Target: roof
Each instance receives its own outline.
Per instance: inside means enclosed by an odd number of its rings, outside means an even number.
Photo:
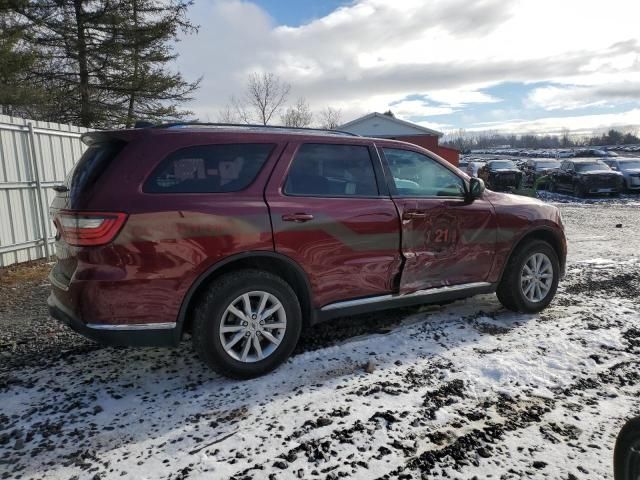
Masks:
[[[415,131],[417,135],[428,135],[442,137],[443,133],[417,124],[376,112],[374,112],[361,117],[357,118],[338,127],[339,130],[346,131],[352,131],[355,133],[361,134],[363,133],[353,131],[352,128],[357,126],[372,119],[377,118],[387,122],[394,123],[399,126],[409,128]],[[401,136],[404,134],[398,134],[380,135],[374,132],[370,133],[364,133],[364,135],[377,136],[382,137],[386,136],[393,137]]]

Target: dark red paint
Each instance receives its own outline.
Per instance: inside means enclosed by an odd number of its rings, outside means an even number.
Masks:
[[[176,322],[191,287],[215,266],[235,255],[256,252],[275,252],[295,262],[307,277],[312,308],[317,309],[332,302],[389,293],[404,293],[436,286],[486,281],[496,283],[514,245],[527,234],[548,235],[554,242],[563,263],[566,253],[566,244],[557,209],[538,201],[486,191],[482,197],[470,203],[463,200],[394,198],[388,194],[370,198],[322,198],[286,196],[281,189],[296,148],[303,143],[334,143],[403,148],[430,154],[422,148],[400,142],[353,137],[276,133],[230,132],[202,129],[144,129],[93,134],[94,139],[119,137],[129,142],[90,190],[72,201],[68,195],[59,192],[50,209],[55,219],[61,210],[104,212],[124,212],[129,216],[114,240],[105,246],[71,246],[60,237],[57,241],[58,262],[52,273],[54,298],[85,324],[135,324]],[[181,147],[220,143],[272,143],[276,146],[253,183],[245,191],[234,193],[151,194],[142,192],[143,182],[162,159]],[[466,174],[454,169],[458,175],[468,181]]]

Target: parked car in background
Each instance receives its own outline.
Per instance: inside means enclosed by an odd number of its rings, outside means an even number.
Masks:
[[[478,170],[485,165],[486,162],[482,161],[470,161],[468,164],[466,172],[470,177],[477,177],[478,175]]]
[[[616,157],[604,159],[602,160],[613,170],[622,173],[624,180],[624,187],[630,191],[640,191],[640,158]]]
[[[558,160],[547,158],[541,159],[528,159],[522,168],[523,174],[523,184],[527,186],[533,186],[539,178],[547,176],[552,172],[560,167],[561,162]]]
[[[520,187],[523,176],[523,172],[519,170],[514,162],[510,160],[492,160],[487,162],[484,166],[479,169],[477,177],[483,179],[487,187],[495,191],[505,191]]]
[[[616,195],[620,193],[623,188],[623,175],[619,172],[614,171],[602,160],[590,158],[574,159],[562,161],[560,168],[551,173],[550,191],[564,191],[569,192],[576,196],[583,196],[589,194],[609,194]]]
[[[56,263],[50,275],[51,293],[48,299],[50,315],[91,339],[117,345],[177,345],[184,332],[190,332],[194,349],[209,366],[224,375],[239,378],[256,377],[275,368],[292,354],[302,329],[331,318],[415,304],[446,301],[494,291],[503,305],[515,311],[538,312],[550,304],[565,266],[566,241],[558,208],[527,197],[510,197],[484,189],[482,180],[471,178],[427,150],[405,142],[354,136],[341,132],[270,127],[177,124],[141,129],[86,132],[82,137],[88,148],[63,185],[57,185],[50,211],[56,228]]]

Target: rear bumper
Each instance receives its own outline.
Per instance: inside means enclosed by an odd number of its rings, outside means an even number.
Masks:
[[[50,317],[64,324],[76,332],[90,339],[103,344],[117,346],[176,346],[179,341],[176,324],[147,324],[125,325],[99,324],[85,324],[71,312],[51,293],[47,301]]]

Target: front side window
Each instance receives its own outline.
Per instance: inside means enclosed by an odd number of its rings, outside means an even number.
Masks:
[[[427,156],[416,152],[405,150],[384,148],[383,151],[399,196],[422,196],[433,197],[437,196],[452,197],[464,196],[465,189],[463,180],[448,169]]]
[[[374,171],[368,147],[351,145],[313,144],[302,144],[298,150],[292,162],[285,185],[284,193],[290,195],[338,197],[361,196],[378,196],[378,190]]]
[[[246,188],[256,177],[273,149],[274,144],[218,144],[214,145],[201,145],[184,148],[170,154],[154,171],[145,183],[144,191],[151,193],[216,193],[240,191]]]

